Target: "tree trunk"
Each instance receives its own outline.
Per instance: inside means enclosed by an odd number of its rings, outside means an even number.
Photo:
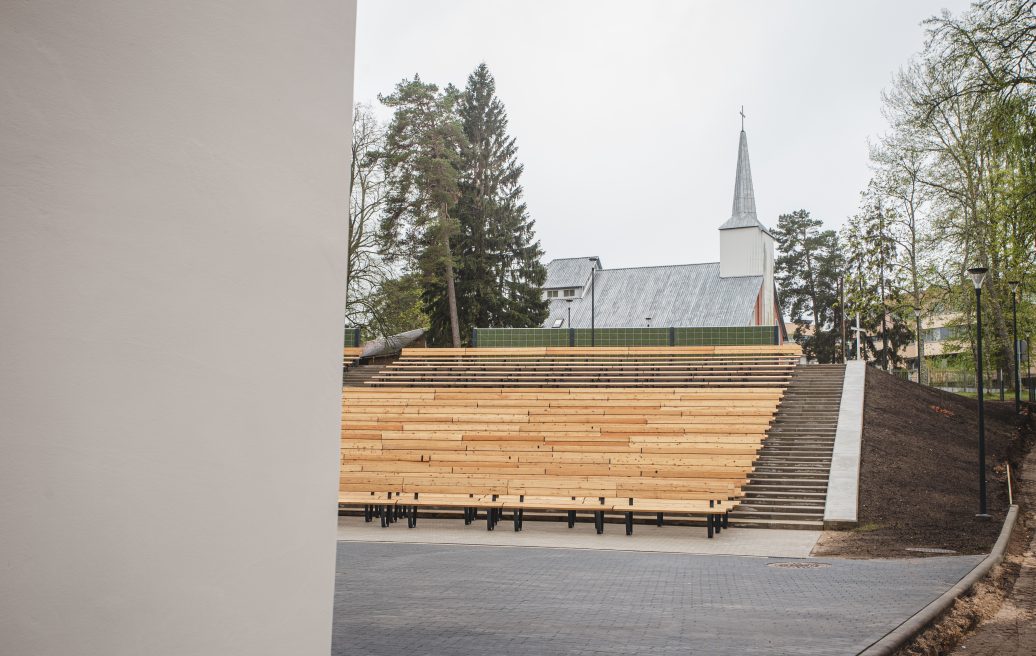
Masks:
[[[444,210],[443,214],[444,220],[442,224],[442,243],[444,254],[445,272],[449,317],[451,330],[452,344],[454,348],[461,348],[459,321],[451,250],[448,232],[448,216]]]

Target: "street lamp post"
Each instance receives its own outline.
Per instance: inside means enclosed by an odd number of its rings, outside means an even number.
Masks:
[[[985,266],[968,269],[968,273],[972,280],[976,294],[977,340],[977,376],[979,449],[979,512],[977,517],[984,519],[990,518],[987,509],[985,454],[984,398],[982,335],[981,289],[988,270]]]
[[[591,347],[595,346],[595,273],[599,259],[596,257],[591,257],[590,260],[592,264],[591,273]]]
[[[916,329],[917,333],[917,361],[918,383],[924,385],[923,376],[923,368],[924,346],[922,329],[921,324],[921,309],[918,305],[914,307]]]
[[[567,311],[567,324],[566,324],[568,328],[572,328],[571,323],[571,305],[574,299],[566,299]]]
[[[1021,382],[1020,369],[1020,351],[1017,322],[1017,300],[1020,283],[1020,281],[1015,280],[1008,283],[1011,289],[1012,293],[1013,331],[1013,344],[1015,379],[1015,405],[1016,413],[1020,413],[1020,386]]]

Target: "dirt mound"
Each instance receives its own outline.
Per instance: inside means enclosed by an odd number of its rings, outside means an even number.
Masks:
[[[1021,459],[1026,441],[1031,440],[1031,415],[1016,416],[1013,403],[986,401],[986,459],[988,472],[988,508],[993,520],[978,520],[978,474],[977,401],[896,378],[873,368],[867,368],[860,488],[859,527],[851,531],[826,533],[814,554],[856,557],[917,557],[925,554],[905,550],[909,548],[947,549],[962,554],[987,553],[1000,532],[1008,505],[1005,461],[1010,460],[1014,469]]]

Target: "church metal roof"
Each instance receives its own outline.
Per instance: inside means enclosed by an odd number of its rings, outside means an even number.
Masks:
[[[755,305],[763,280],[762,276],[751,276],[720,278],[720,263],[695,264],[600,270],[595,274],[595,322],[597,327],[643,327],[647,325],[646,318],[651,317],[651,327],[754,326]],[[569,304],[572,311],[572,327],[589,328],[591,324],[591,298],[588,290],[582,297],[549,299],[550,314],[542,327],[552,327],[557,319],[562,319],[566,328]]]
[[[576,258],[566,258],[553,260],[546,265],[547,275],[543,288],[550,289],[581,287],[587,283],[591,269],[595,264],[590,257],[580,257]],[[599,258],[596,263],[596,268],[600,270],[601,266]]]

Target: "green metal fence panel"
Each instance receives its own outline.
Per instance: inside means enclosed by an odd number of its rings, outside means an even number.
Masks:
[[[593,337],[589,328],[563,329],[535,328],[476,328],[472,341],[480,347],[542,347],[569,346],[572,338],[572,345],[580,347],[591,346],[591,341],[597,346],[718,346],[741,345],[772,345],[777,343],[776,332],[772,326],[752,326],[748,327],[717,327],[597,328]]]
[[[772,326],[749,326],[745,327],[675,327],[675,333],[674,346],[698,346],[773,345],[777,343],[776,334]]]

